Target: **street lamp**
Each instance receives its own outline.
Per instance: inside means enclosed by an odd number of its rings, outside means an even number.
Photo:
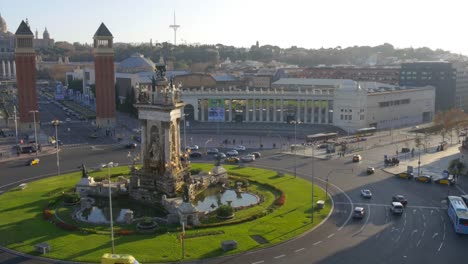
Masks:
[[[297,124],[301,122],[299,121],[293,121],[294,123],[294,155],[294,176],[296,179],[297,175],[297,143]]]
[[[315,222],[314,221],[314,144],[311,144],[311,166],[312,190],[312,202],[311,223]]]
[[[38,145],[37,138],[36,121],[36,113],[40,112],[37,110],[32,110],[30,111],[29,112],[29,113],[33,113],[34,128],[35,136],[35,148],[36,156],[38,156]]]
[[[207,140],[206,141],[204,144],[204,151],[206,155],[207,149],[207,144],[212,141],[212,138],[211,138]]]
[[[107,165],[108,171],[108,184],[109,198],[110,216],[111,237],[112,250],[112,254],[115,254],[114,238],[113,223],[112,205],[111,190],[111,186],[110,171],[110,167],[114,165],[114,163],[113,162],[109,162]]]
[[[16,144],[18,147],[18,133],[17,118],[17,114],[16,107],[14,104],[14,118],[15,126],[16,140]]]
[[[58,127],[61,122],[58,120],[56,119],[51,122],[54,127],[55,125],[55,140],[56,146],[57,166],[57,176],[61,175],[60,174],[60,169],[59,152],[59,148],[58,131]]]

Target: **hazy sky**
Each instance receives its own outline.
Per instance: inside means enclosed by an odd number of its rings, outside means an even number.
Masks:
[[[181,25],[177,37],[178,42],[213,44],[219,43],[241,47],[250,47],[258,40],[261,45],[269,44],[284,47],[296,46],[308,48],[361,46],[365,45],[374,46],[388,42],[398,48],[409,47],[428,47],[434,49],[438,48],[468,55],[468,0],[335,0],[290,0],[286,1],[270,0],[200,0],[196,1],[182,0],[38,0],[0,0],[0,14],[7,21],[9,31],[15,32],[22,19],[28,18],[32,31],[38,29],[41,38],[45,26],[56,41],[81,42],[90,42],[101,21],[105,23],[114,36],[114,42],[149,42],[150,38],[155,42],[173,41],[173,32],[168,26],[173,23],[173,12],[176,12],[177,24]]]

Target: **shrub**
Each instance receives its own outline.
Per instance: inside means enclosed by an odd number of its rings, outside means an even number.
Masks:
[[[130,230],[119,230],[115,233],[118,235],[125,236],[129,235],[133,235],[134,233],[134,231]]]
[[[78,193],[64,193],[62,196],[63,199],[65,203],[69,204],[73,204],[78,202],[79,200],[80,202],[80,197]]]
[[[53,215],[52,211],[49,209],[47,208],[43,210],[43,217],[45,220],[49,220],[52,219]]]
[[[274,204],[277,206],[281,206],[285,204],[286,198],[283,192],[277,199],[276,199]]]
[[[222,217],[228,217],[233,215],[234,210],[231,206],[227,205],[222,205],[216,209],[216,212],[217,216]]]

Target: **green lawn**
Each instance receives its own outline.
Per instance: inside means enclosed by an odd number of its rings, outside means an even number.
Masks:
[[[53,250],[44,256],[51,258],[91,262],[98,262],[102,254],[110,252],[111,243],[108,235],[90,234],[84,234],[77,232],[64,231],[43,219],[42,212],[54,194],[73,187],[80,179],[81,171],[63,176],[49,178],[30,183],[25,190],[13,190],[0,195],[0,244],[12,249],[34,255],[33,246],[40,242],[47,242],[52,245]],[[226,169],[235,176],[242,176],[263,184],[268,184],[282,190],[286,196],[286,203],[266,216],[242,224],[200,229],[188,230],[188,234],[199,232],[218,231],[223,231],[222,234],[185,239],[185,259],[196,259],[238,253],[243,251],[267,247],[292,238],[312,228],[310,221],[311,205],[311,184],[299,178],[295,178],[290,175],[278,176],[276,172],[257,168],[242,168],[232,165],[226,165]],[[181,258],[181,245],[177,239],[178,231],[161,235],[136,235],[119,237],[115,238],[116,253],[125,253],[134,255],[140,262],[161,262],[176,261]],[[224,253],[220,248],[221,241],[232,239],[238,241],[238,249]],[[331,204],[327,204],[326,209],[314,212],[314,224],[318,223],[328,215]],[[259,235],[266,239],[269,243],[261,245],[250,237],[255,235]],[[111,169],[111,174],[128,173],[128,168],[120,167]],[[316,200],[323,199],[325,195],[323,190],[314,188]],[[192,168],[212,169],[212,164],[192,164]],[[270,202],[266,202],[255,208],[262,211],[275,197],[266,197]],[[97,177],[106,175],[107,170],[90,174]],[[236,212],[236,215],[248,214],[251,207],[244,212]]]

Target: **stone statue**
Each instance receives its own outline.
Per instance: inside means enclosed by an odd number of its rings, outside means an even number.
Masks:
[[[216,155],[215,159],[215,163],[213,164],[216,166],[220,166],[222,158],[221,155],[217,154],[219,155]]]
[[[156,73],[158,78],[162,80],[163,79],[165,78],[166,68],[166,66],[164,65],[157,65],[156,68]]]
[[[156,79],[153,75],[151,78],[151,81],[152,85],[151,83],[152,91],[153,92],[155,92],[156,88]]]
[[[182,195],[183,202],[187,203],[187,201],[188,203],[190,199],[189,198],[189,188],[187,184],[184,184],[183,191],[183,197]]]
[[[155,140],[152,141],[151,147],[149,151],[149,156],[152,162],[153,161],[157,161],[158,159],[159,147],[159,143]]]

